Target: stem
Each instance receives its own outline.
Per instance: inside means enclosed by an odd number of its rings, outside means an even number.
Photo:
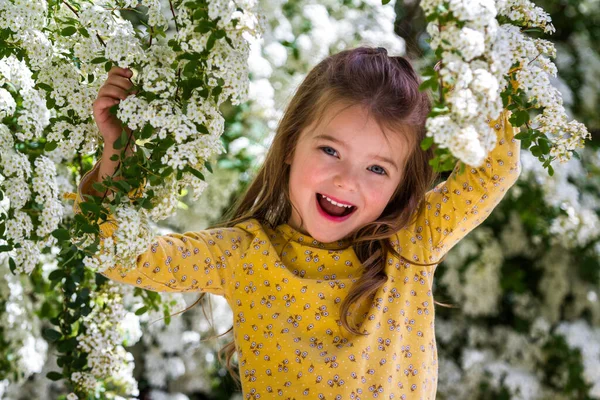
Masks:
[[[535,61],[542,53],[540,52],[535,58],[528,63],[528,65],[529,65]]]
[[[143,166],[140,166],[142,169],[148,171],[151,175],[160,176],[160,175],[155,173],[147,168]]]
[[[128,147],[131,141],[132,135],[133,135],[133,131],[131,130],[129,134],[128,140],[126,145],[123,151],[123,155],[125,155]],[[114,177],[114,176],[119,169],[121,165],[121,159],[117,165],[117,167],[114,172],[111,176],[111,178]],[[101,204],[103,203],[108,193],[109,189],[107,187],[107,189],[104,193],[101,200]]]
[[[172,15],[173,15],[174,21],[175,23],[176,31],[179,32],[178,24],[177,22],[175,13],[173,5],[171,0],[169,0],[170,7]]]
[[[179,33],[179,29],[173,5],[172,0],[169,0],[170,9],[173,16],[174,21],[176,29],[176,32]],[[177,75],[177,81],[178,83],[176,92],[175,96],[177,99],[179,89],[181,70],[181,68],[178,68]]]

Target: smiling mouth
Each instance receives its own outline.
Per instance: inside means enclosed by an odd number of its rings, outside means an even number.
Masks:
[[[334,205],[324,198],[322,194],[316,192],[316,197],[318,205],[319,205],[320,209],[328,215],[334,218],[338,218],[345,217],[353,213],[357,208],[356,206],[344,207],[345,208],[342,213],[332,213],[325,207],[329,207],[330,210],[336,209],[340,210],[340,207]]]

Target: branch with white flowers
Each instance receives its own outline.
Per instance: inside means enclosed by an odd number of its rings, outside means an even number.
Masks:
[[[438,70],[428,69],[422,88],[430,88],[439,95],[427,123],[428,137],[423,144],[426,149],[434,142],[438,144],[437,159],[432,162],[434,166],[443,170],[452,169],[454,162],[440,163],[441,159],[448,160],[448,152],[468,165],[479,166],[496,143],[494,132],[487,128],[486,120],[497,118],[504,107],[512,112],[510,123],[523,131],[515,136],[543,163],[551,176],[554,172],[551,161],[567,162],[578,148],[583,148],[585,139],[592,138],[583,123],[568,120],[559,91],[550,84],[550,76],[556,76],[556,67],[550,58],[555,56],[555,46],[547,40],[530,38],[527,34],[533,32],[549,34],[555,31],[549,15],[529,0],[453,0],[449,1],[425,0],[420,2],[428,22],[427,30],[431,37],[431,46],[440,62]]]

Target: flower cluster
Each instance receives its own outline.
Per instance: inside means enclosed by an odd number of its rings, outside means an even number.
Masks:
[[[30,273],[39,261],[39,256],[42,249],[55,243],[55,238],[50,235],[58,226],[62,218],[63,208],[58,196],[55,164],[49,159],[42,155],[34,159],[33,167],[27,154],[16,149],[16,142],[38,139],[49,124],[49,111],[38,90],[34,89],[31,71],[24,62],[11,56],[0,59],[0,83],[11,88],[11,92],[5,89],[0,89],[0,93],[4,98],[0,111],[6,117],[13,117],[17,125],[7,125],[0,123],[0,170],[3,179],[0,185],[8,200],[6,219],[6,238],[11,246],[15,246],[13,254],[17,269],[23,272]],[[15,98],[19,100],[20,105],[17,109]]]
[[[585,126],[575,121],[568,121],[560,92],[550,84],[550,76],[556,76],[556,67],[549,57],[555,57],[555,49],[553,44],[543,39],[532,39],[524,33],[522,28],[541,30],[546,33],[553,33],[554,29],[548,14],[528,0],[478,0],[474,1],[456,0],[447,1],[427,0],[420,3],[429,20],[427,30],[431,37],[431,46],[441,60],[441,68],[429,78],[435,81],[438,74],[442,88],[439,109],[427,122],[428,136],[433,138],[440,148],[448,148],[452,154],[469,165],[479,166],[496,143],[494,132],[487,128],[486,120],[497,118],[504,106],[509,106],[515,116],[511,121],[517,127],[525,126],[533,132],[523,137],[531,141],[538,140],[532,151],[537,155],[549,154],[552,158],[547,164],[556,158],[562,163],[568,161],[576,149],[583,147],[584,139],[591,137]],[[530,109],[540,111],[531,123],[528,113]],[[427,85],[434,87],[433,81]]]
[[[88,354],[87,370],[83,372],[75,372],[71,378],[83,392],[93,392],[99,379],[113,381],[112,384],[125,382],[130,386],[122,389],[124,393],[135,396],[138,394],[137,383],[132,377],[131,357],[124,349],[121,344],[123,340],[122,330],[119,321],[123,320],[127,314],[123,306],[121,288],[117,285],[110,282],[102,286],[101,290],[93,294],[91,298],[95,305],[91,313],[84,317],[82,322],[85,327],[85,334],[78,337],[79,341],[78,348]]]
[[[115,222],[119,227],[116,231],[113,237],[104,238],[101,242],[101,247],[99,253],[94,257],[85,257],[83,263],[94,271],[102,272],[110,266],[118,265],[124,271],[134,268],[137,256],[147,250],[148,243],[154,238],[153,233],[149,226],[149,221],[146,210],[137,211],[130,206],[122,204],[118,206],[112,220],[109,223]]]
[[[0,373],[4,376],[9,376],[13,372],[19,377],[18,384],[35,374],[41,372],[47,357],[48,344],[42,339],[40,333],[41,327],[40,321],[34,314],[35,305],[33,300],[31,283],[21,276],[12,274],[8,267],[8,257],[4,254],[0,254],[0,309],[4,310],[0,314],[0,333],[3,343],[3,357],[5,361],[0,369]],[[0,394],[2,393],[0,384]]]

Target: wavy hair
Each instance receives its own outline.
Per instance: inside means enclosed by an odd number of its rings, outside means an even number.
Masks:
[[[390,253],[410,264],[424,266],[438,265],[443,259],[431,264],[420,264],[402,257],[390,243],[391,236],[411,224],[422,209],[426,193],[436,182],[438,175],[428,163],[434,157],[435,145],[424,151],[419,145],[426,136],[425,124],[427,116],[431,109],[431,102],[428,94],[419,90],[420,79],[407,59],[399,56],[388,56],[384,48],[360,47],[339,52],[326,58],[313,68],[300,85],[286,108],[264,162],[249,186],[218,223],[207,229],[219,227],[231,227],[250,218],[254,218],[273,229],[290,219],[293,205],[289,196],[290,165],[285,162],[288,157],[292,157],[302,131],[314,121],[320,121],[332,104],[357,105],[364,107],[380,126],[388,129],[394,134],[400,134],[412,146],[406,158],[402,178],[380,217],[350,234],[351,244],[365,271],[351,287],[348,295],[340,305],[341,323],[348,331],[356,335],[368,335],[350,324],[347,318],[350,307],[371,298],[387,280],[385,272],[385,256]],[[231,368],[231,360],[236,348],[233,340],[217,353],[221,362],[223,352],[226,356],[226,366],[233,378],[240,384],[239,375]],[[193,306],[205,296],[203,292]],[[449,305],[433,301],[439,305]],[[386,129],[382,129],[387,138]]]

